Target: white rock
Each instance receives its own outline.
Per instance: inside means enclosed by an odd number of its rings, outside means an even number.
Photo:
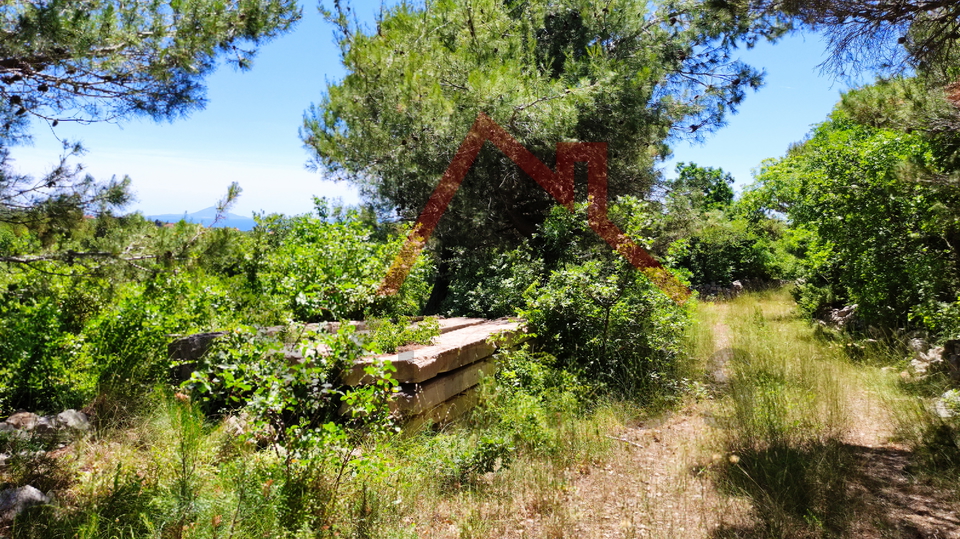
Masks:
[[[58,423],[64,427],[73,430],[86,431],[91,428],[90,422],[86,414],[72,409],[69,409],[62,412],[56,416]]]
[[[21,512],[32,506],[50,503],[50,499],[39,490],[29,485],[23,487],[7,489],[0,493],[0,520],[12,520]]]
[[[943,352],[943,347],[935,347],[924,353],[922,352],[918,352],[910,364],[914,371],[918,374],[925,374],[929,371],[935,370],[938,366],[938,364],[943,362],[942,354]]]

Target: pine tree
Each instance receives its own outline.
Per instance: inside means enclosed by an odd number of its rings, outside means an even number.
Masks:
[[[0,223],[28,228],[43,234],[65,233],[82,220],[85,214],[117,207],[129,200],[128,179],[97,182],[71,160],[82,153],[80,145],[65,143],[63,156],[50,173],[39,178],[18,174],[10,165],[10,147],[29,139],[30,120],[55,127],[62,122],[122,121],[138,115],[160,120],[180,118],[204,106],[204,79],[223,61],[247,70],[259,45],[288,31],[302,14],[295,0],[17,0],[0,4]],[[6,263],[22,260],[3,249],[0,254]]]

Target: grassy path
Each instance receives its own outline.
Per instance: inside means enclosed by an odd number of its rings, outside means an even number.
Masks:
[[[517,530],[516,537],[817,537],[960,538],[957,496],[912,476],[910,447],[897,439],[899,425],[913,402],[899,390],[896,374],[868,357],[852,362],[841,343],[818,338],[813,328],[793,315],[793,303],[785,293],[750,294],[728,303],[703,304],[699,316],[700,330],[693,345],[700,359],[706,395],[659,419],[622,427],[610,436],[620,443],[605,461],[580,468],[570,480],[561,511],[553,513],[552,526],[531,525]]]

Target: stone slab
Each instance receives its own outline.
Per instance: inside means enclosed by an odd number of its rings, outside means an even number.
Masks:
[[[465,327],[443,334],[430,346],[426,346],[412,350],[414,356],[409,358],[409,352],[400,354],[387,354],[358,361],[344,377],[343,384],[352,386],[371,382],[363,369],[378,360],[389,359],[397,370],[392,376],[401,383],[420,383],[430,379],[441,373],[448,372],[488,357],[494,353],[496,346],[488,342],[491,336],[500,333],[515,335],[520,331],[522,323],[516,320],[503,318]]]
[[[490,376],[495,373],[496,367],[492,361],[480,361],[434,378],[423,384],[417,384],[411,394],[400,393],[396,402],[396,409],[403,414],[408,416],[420,414],[437,406],[449,400],[459,394],[478,385],[481,379],[486,376]]]
[[[467,327],[483,324],[488,321],[486,319],[478,318],[454,317],[456,318],[442,318],[438,320],[441,335]]]
[[[405,432],[416,432],[428,425],[441,426],[448,424],[472,409],[479,403],[480,393],[479,388],[474,387],[440,404],[421,414],[411,417],[404,425]]]

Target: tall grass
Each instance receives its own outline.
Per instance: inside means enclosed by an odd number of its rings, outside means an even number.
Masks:
[[[582,464],[602,461],[614,443],[606,435],[637,413],[637,409],[616,401],[600,402],[585,410],[559,390],[555,399],[538,399],[525,393],[510,394],[492,390],[486,403],[468,421],[439,430],[425,430],[404,436],[372,437],[358,441],[354,447],[317,446],[315,451],[287,459],[282,448],[259,445],[251,434],[238,435],[204,417],[196,406],[159,390],[147,414],[115,430],[107,430],[75,443],[55,462],[69,479],[58,486],[58,503],[24,512],[10,529],[10,538],[76,538],[236,539],[271,537],[497,537],[521,515],[533,511],[550,520],[559,537],[572,523],[563,501],[570,481],[568,471]]]
[[[732,341],[728,368],[730,375],[724,407],[725,419],[722,440],[727,456],[718,478],[721,486],[729,493],[748,497],[752,502],[764,537],[832,536],[841,533],[848,524],[850,513],[845,501],[852,463],[842,441],[848,428],[845,381],[849,373],[841,352],[816,340],[809,325],[794,316],[792,301],[782,292],[745,295],[727,305]]]

